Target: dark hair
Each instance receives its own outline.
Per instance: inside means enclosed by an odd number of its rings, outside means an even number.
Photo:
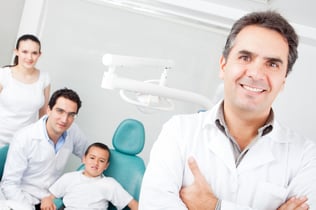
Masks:
[[[30,40],[37,43],[39,46],[39,52],[41,52],[41,44],[39,40],[35,35],[29,34],[26,34],[22,35],[22,36],[18,38],[15,49],[17,49],[18,50],[20,46],[20,42],[23,41]],[[3,67],[12,67],[18,65],[18,56],[16,55],[13,62],[13,65],[7,65]]]
[[[110,162],[110,155],[111,155],[109,147],[105,144],[100,142],[97,142],[90,144],[86,150],[85,153],[85,157],[89,152],[89,151],[92,147],[96,147],[107,151],[109,153],[108,162]]]
[[[54,106],[55,105],[58,98],[61,97],[68,99],[76,103],[77,105],[77,112],[76,112],[77,114],[81,106],[81,101],[79,96],[76,92],[72,90],[67,88],[62,88],[64,89],[60,89],[54,92],[51,97],[48,104],[49,108],[52,110]]]
[[[226,42],[225,47],[222,54],[225,59],[227,59],[230,52],[234,44],[236,37],[241,30],[247,26],[251,25],[255,25],[276,31],[285,38],[288,44],[289,48],[288,62],[287,71],[286,75],[288,75],[292,68],[298,56],[297,48],[299,40],[297,35],[294,29],[285,18],[278,13],[274,11],[266,11],[262,12],[254,12],[244,16],[235,22],[227,38]]]

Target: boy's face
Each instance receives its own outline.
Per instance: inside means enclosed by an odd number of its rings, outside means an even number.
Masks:
[[[109,165],[109,152],[106,150],[102,149],[98,147],[91,147],[88,152],[88,154],[83,157],[82,161],[85,165],[84,175],[85,175],[89,177],[95,177],[100,176],[103,172]]]

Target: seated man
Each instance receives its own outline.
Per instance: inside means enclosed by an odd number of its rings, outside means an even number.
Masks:
[[[49,195],[48,189],[63,173],[69,157],[72,153],[81,158],[89,143],[77,126],[73,123],[81,105],[81,101],[77,93],[69,89],[65,88],[55,91],[50,99],[47,114],[36,122],[18,131],[14,136],[8,152],[1,185],[2,190],[6,199],[31,205],[35,205],[36,209],[40,209],[40,200]]]
[[[102,172],[110,165],[110,150],[105,144],[97,142],[90,145],[82,159],[82,161],[85,165],[84,171],[78,171],[67,173],[57,180],[49,189],[52,194],[47,197],[42,199],[41,205],[41,209],[50,210],[56,210],[53,200],[57,197],[62,197],[65,205],[65,210],[78,210],[82,209],[97,210],[107,210],[109,201],[119,209],[123,209],[126,205],[132,210],[138,210],[138,202],[127,192],[124,189],[116,180],[111,177],[105,177]]]

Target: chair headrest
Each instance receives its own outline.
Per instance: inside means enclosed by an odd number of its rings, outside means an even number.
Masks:
[[[139,121],[134,119],[124,119],[118,126],[114,133],[112,140],[112,144],[115,149],[116,150],[122,153],[124,153],[130,155],[136,155],[140,153],[143,149],[145,140],[145,132],[143,124]]]

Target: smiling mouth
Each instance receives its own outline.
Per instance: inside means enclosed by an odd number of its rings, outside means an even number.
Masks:
[[[252,87],[245,85],[241,84],[242,87],[247,90],[252,92],[259,93],[266,91],[263,89]]]

